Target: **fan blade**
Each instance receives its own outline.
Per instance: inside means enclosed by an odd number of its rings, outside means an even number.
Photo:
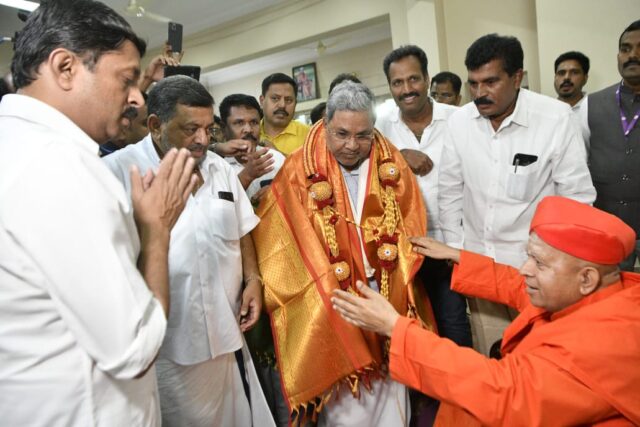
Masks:
[[[143,16],[152,20],[163,23],[168,23],[172,21],[170,18],[157,14],[151,12],[145,11]]]

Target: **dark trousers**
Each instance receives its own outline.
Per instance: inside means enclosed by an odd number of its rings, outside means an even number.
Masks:
[[[440,336],[451,340],[461,346],[472,347],[472,339],[471,330],[466,308],[466,301],[464,297],[450,289],[452,267],[445,261],[425,257],[424,261],[418,275],[424,285],[430,300]],[[411,427],[432,427],[439,405],[439,401],[416,392],[412,392],[412,412]]]
[[[461,346],[472,347],[472,338],[470,325],[467,313],[465,296],[451,290],[450,287],[452,268],[445,260],[437,260],[426,257],[418,274],[425,287],[431,303],[440,336],[447,338]]]

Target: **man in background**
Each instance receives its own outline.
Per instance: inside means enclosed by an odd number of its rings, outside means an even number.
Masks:
[[[12,70],[18,94],[5,96],[0,104],[0,312],[0,411],[3,425],[125,426],[134,425],[157,426],[161,425],[154,362],[164,337],[170,302],[167,259],[169,235],[196,181],[187,150],[170,150],[156,170],[141,177],[138,168],[126,172],[131,178],[131,201],[97,156],[98,144],[118,135],[126,109],[144,104],[137,85],[141,59],[146,47],[123,18],[102,3],[89,0],[44,1],[29,17],[16,42]]]
[[[622,78],[620,82],[590,95],[588,99],[588,125],[590,133],[589,144],[589,166],[597,194],[594,206],[616,215],[635,230],[636,234],[640,234],[640,124],[638,124],[640,113],[640,19],[630,24],[622,33],[619,39],[617,60],[619,72]],[[626,271],[632,271],[640,252],[640,240],[635,249],[621,264],[621,268]]]
[[[431,97],[437,102],[454,106],[459,106],[461,101],[461,91],[462,83],[460,77],[454,73],[448,71],[444,71],[435,75],[432,80],[431,87]]]
[[[555,78],[554,79],[554,87],[560,101],[566,102],[575,110],[580,108],[586,98],[586,94],[582,89],[587,83],[590,64],[589,58],[580,52],[571,51],[562,54],[558,56],[554,63]]]
[[[396,103],[395,108],[376,121],[376,127],[399,150],[415,175],[427,209],[427,235],[443,241],[438,214],[438,184],[442,151],[445,144],[450,144],[450,137],[446,120],[457,108],[436,102],[428,96],[429,85],[428,60],[424,50],[414,45],[407,45],[394,50],[387,55],[383,63],[383,68],[388,81],[390,91]],[[419,274],[429,295],[440,334],[463,346],[472,346],[471,334],[464,297],[450,290],[451,266],[444,261],[425,258]]]
[[[572,109],[574,120],[581,131],[585,144],[588,144],[589,133],[587,123],[587,95],[582,89],[587,83],[590,66],[589,58],[580,52],[572,51],[562,54],[554,61],[554,87],[560,101],[566,102]]]
[[[260,139],[265,141],[286,156],[290,154],[302,145],[309,130],[308,126],[293,119],[296,105],[297,84],[294,79],[282,73],[275,73],[265,78],[262,83],[262,92],[260,100],[264,116],[260,124]]]

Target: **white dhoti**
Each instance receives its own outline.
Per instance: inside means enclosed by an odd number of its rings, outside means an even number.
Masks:
[[[195,365],[179,365],[166,359],[158,359],[156,365],[163,427],[196,427],[275,426],[249,353],[245,344],[243,348],[244,368],[249,386],[250,401],[247,400],[238,364],[234,353],[228,353]]]
[[[359,399],[354,397],[348,390],[340,390],[339,396],[330,400],[319,415],[318,427],[336,427],[340,426],[351,427],[400,427],[409,425],[410,414],[408,391],[405,386],[386,377],[385,379],[373,381],[371,392],[361,387]]]

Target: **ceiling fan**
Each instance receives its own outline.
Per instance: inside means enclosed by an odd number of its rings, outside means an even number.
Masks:
[[[171,19],[167,17],[151,12],[150,12],[140,5],[139,5],[137,0],[130,0],[124,11],[128,16],[139,18],[144,18],[158,22],[165,23],[171,22]]]
[[[327,50],[335,46],[340,43],[340,40],[337,40],[332,43],[327,44],[325,43],[321,40],[319,40],[315,48],[315,51],[320,55],[324,54]]]

